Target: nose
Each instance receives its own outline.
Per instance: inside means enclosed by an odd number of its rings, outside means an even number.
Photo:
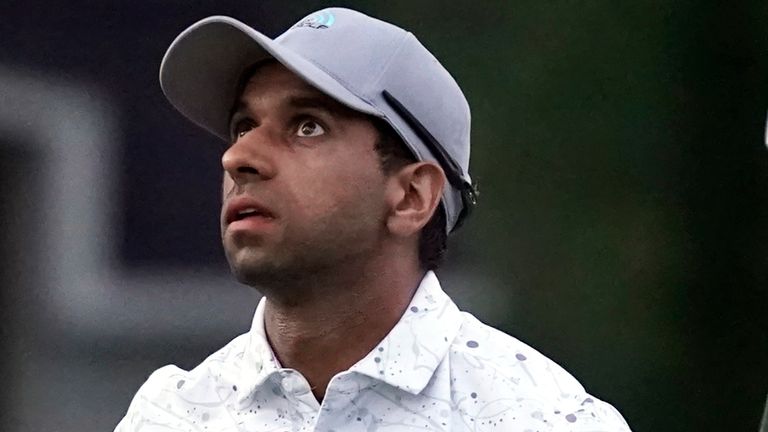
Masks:
[[[251,130],[243,136],[238,138],[223,154],[221,163],[224,170],[232,179],[237,185],[241,186],[249,182],[269,179],[274,176],[274,166],[268,153],[268,148],[272,147],[269,143],[269,138],[263,129],[259,127]]]

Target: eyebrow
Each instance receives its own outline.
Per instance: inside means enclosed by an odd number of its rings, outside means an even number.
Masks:
[[[324,95],[306,94],[308,95],[299,95],[288,97],[287,105],[293,108],[311,108],[324,110],[334,114],[345,114],[343,105]]]
[[[348,108],[339,102],[321,93],[313,88],[309,88],[305,91],[303,90],[287,97],[285,105],[291,108],[308,108],[322,110],[332,114],[348,117],[352,117],[355,113],[352,109]],[[236,114],[249,110],[248,103],[241,98],[237,100],[232,109],[229,116],[230,122]]]

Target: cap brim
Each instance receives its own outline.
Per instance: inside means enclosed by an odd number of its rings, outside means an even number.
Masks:
[[[240,76],[248,66],[268,58],[274,58],[320,91],[355,110],[377,116],[382,115],[376,108],[350,91],[331,76],[304,58],[236,19],[224,16],[213,16],[195,23],[180,34],[170,46],[163,59],[160,70],[160,83],[166,97],[180,112],[195,123],[224,140],[229,141],[229,115],[236,98]]]

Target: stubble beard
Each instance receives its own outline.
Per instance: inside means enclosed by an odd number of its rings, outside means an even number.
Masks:
[[[310,234],[287,236],[273,251],[259,250],[260,245],[246,246],[224,245],[227,259],[232,273],[240,283],[253,287],[272,300],[294,304],[318,294],[318,287],[344,277],[344,273],[354,272],[358,268],[364,267],[364,263],[378,253],[383,229],[382,221],[358,221],[352,227],[348,224],[335,224],[331,226],[316,226]],[[344,229],[337,229],[342,225]]]
[[[231,272],[239,282],[259,290],[262,294],[270,296],[275,295],[283,296],[290,295],[295,295],[317,274],[324,273],[329,266],[322,257],[318,257],[314,254],[295,256],[295,254],[286,254],[283,249],[279,260],[274,256],[252,256],[251,250],[239,250],[234,253],[240,256],[227,256]]]

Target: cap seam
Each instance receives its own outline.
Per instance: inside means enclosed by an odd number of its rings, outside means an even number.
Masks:
[[[409,36],[413,36],[411,32],[406,31],[401,38],[399,45],[390,55],[386,61],[385,64],[377,78],[374,82],[375,86],[381,91],[388,90],[379,85],[389,70],[396,55],[400,53],[405,45],[406,40]],[[403,141],[410,150],[414,152],[418,160],[425,160],[425,157],[429,154],[428,150],[426,153],[422,151],[415,145],[410,144],[404,136],[402,136],[396,125],[395,127],[393,120],[387,117],[387,119],[390,124],[401,137]]]
[[[383,114],[376,106],[371,98],[367,97],[363,91],[352,85],[347,81],[317,62],[313,59],[308,57],[302,56],[305,59],[317,67],[343,85],[348,90],[377,110],[381,114]],[[377,84],[381,82],[382,78],[388,70],[392,62],[392,60],[402,49],[405,44],[405,40],[407,37],[412,35],[412,33],[407,31],[403,33],[396,49],[392,51],[381,69],[381,71],[374,81],[373,79],[371,84]]]
[[[391,66],[393,58],[402,51],[407,37],[413,35],[409,32],[405,31],[401,37],[399,44],[390,54],[384,63],[380,73],[372,83],[376,88],[382,88],[377,85],[381,83],[382,79],[389,70]]]
[[[381,114],[380,110],[373,104],[371,100],[359,94],[362,93],[354,86],[350,85],[350,84],[347,80],[343,79],[336,74],[331,71],[327,69],[322,65],[318,63],[313,59],[307,57],[301,56],[306,60],[325,73],[332,77],[346,89],[373,108]]]

